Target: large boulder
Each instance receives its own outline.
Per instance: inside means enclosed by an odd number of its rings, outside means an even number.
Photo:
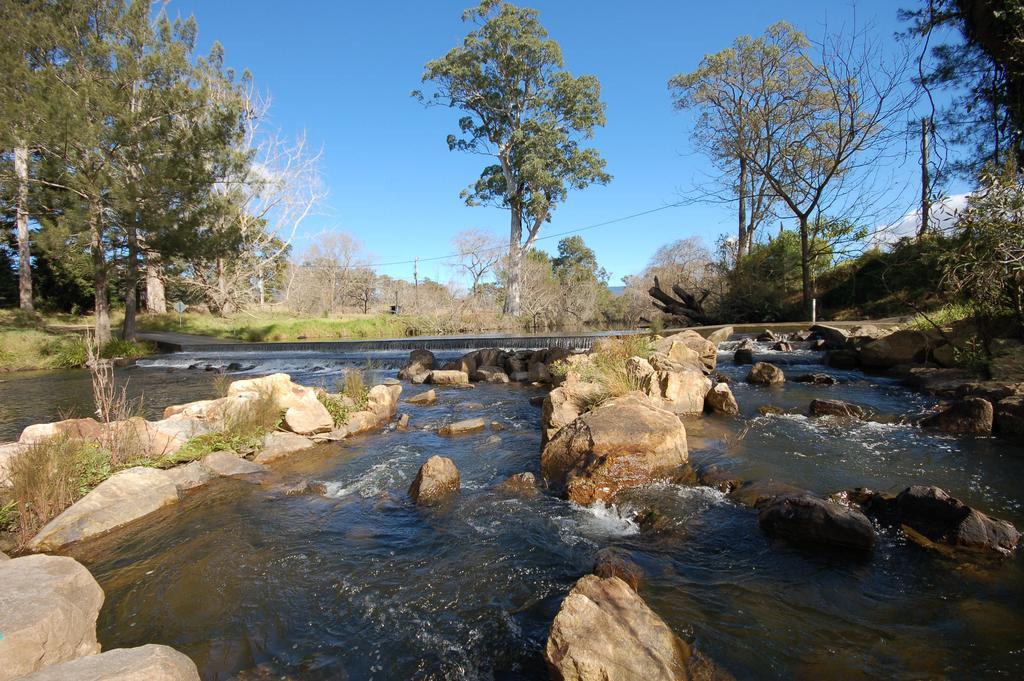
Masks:
[[[103,591],[87,569],[70,557],[43,555],[33,555],[0,562],[0,673],[0,681],[22,677],[44,667],[99,652],[100,646],[96,637],[96,622],[104,597]]]
[[[759,526],[770,535],[798,544],[835,546],[860,550],[869,550],[874,546],[875,534],[870,520],[860,511],[808,495],[778,497],[762,509],[758,517]]]
[[[469,383],[469,373],[461,370],[432,370],[425,381],[428,383],[438,385],[460,385]]]
[[[509,376],[502,368],[491,365],[486,365],[478,367],[472,376],[473,380],[491,383],[509,383]]]
[[[134,648],[117,649],[47,667],[22,679],[21,681],[199,681],[200,677],[196,665],[185,655],[167,646],[154,644],[149,644]]]
[[[989,401],[979,397],[968,397],[920,421],[922,427],[939,430],[945,432],[964,435],[988,435],[992,432],[994,416],[993,406]]]
[[[68,544],[102,534],[141,518],[179,500],[179,490],[173,479],[165,471],[146,467],[134,467],[114,474],[43,527],[29,543],[28,548],[34,551],[45,551],[56,550]]]
[[[22,431],[18,441],[22,444],[31,444],[62,436],[72,439],[98,439],[103,433],[103,425],[91,418],[76,418],[50,423],[34,424],[27,427]]]
[[[634,392],[606,402],[562,428],[544,448],[541,458],[541,471],[544,478],[572,501],[583,504],[608,500],[621,489],[646,484],[659,477],[668,475],[687,461],[688,455],[685,428],[676,415],[662,408],[642,393]]]
[[[435,367],[435,356],[431,351],[424,349],[415,349],[410,352],[409,359],[405,366],[398,372],[398,378],[421,383],[423,378]],[[417,382],[417,378],[422,379]]]
[[[367,410],[376,415],[380,421],[380,425],[384,424],[397,414],[399,400],[402,390],[401,385],[375,385],[367,392]]]
[[[733,359],[735,364],[754,364],[754,353],[755,347],[753,343],[750,339],[746,339],[735,350]]]
[[[679,333],[655,341],[651,346],[654,351],[664,353],[674,362],[700,369],[707,373],[714,371],[717,364],[717,345],[692,330],[685,330]]]
[[[1024,435],[1024,396],[1014,395],[1000,399],[994,409],[994,426],[999,435],[1010,435],[1017,436]],[[2,480],[2,460],[0,460],[0,480]]]
[[[784,383],[785,379],[783,371],[777,367],[767,362],[757,362],[751,369],[746,378],[747,383],[762,385],[772,385]]]
[[[587,574],[577,581],[562,604],[553,622],[545,648],[545,658],[552,678],[561,681],[687,681],[691,679],[722,679],[728,677],[717,672],[707,660],[674,634],[668,626],[625,581],[617,577],[604,578]]]
[[[314,395],[312,400],[308,400],[300,406],[289,407],[285,412],[283,424],[288,430],[300,435],[311,435],[332,430],[335,426],[333,417],[327,409]]]
[[[979,551],[989,551],[1004,555],[1010,555],[1019,543],[1021,535],[1011,523],[992,518],[952,497],[940,488],[932,486],[910,486],[897,495],[891,507],[897,522],[909,526],[932,541]]]
[[[819,324],[815,324],[809,329],[820,338],[824,340],[827,348],[833,350],[845,348],[847,344],[848,335],[846,331],[837,327]]]
[[[929,348],[931,344],[928,335],[923,332],[915,330],[900,330],[881,338],[867,343],[860,349],[859,358],[861,366],[868,369],[885,370],[897,365],[923,363],[928,357]]]
[[[277,460],[314,446],[310,440],[291,432],[273,432],[265,435],[262,448],[253,459],[257,464],[266,464]]]
[[[809,406],[809,414],[816,417],[825,416],[831,416],[843,418],[851,418],[860,419],[864,418],[866,414],[863,408],[857,405],[839,400],[823,399],[813,399]]]
[[[658,371],[646,378],[646,391],[649,396],[663,399],[664,407],[675,414],[684,415],[695,415],[703,413],[705,404],[705,397],[711,389],[711,380],[700,371],[694,370],[685,371]]]
[[[578,381],[574,376],[570,376],[561,386],[552,390],[543,401],[541,422],[542,426],[542,446],[555,436],[559,430],[579,417],[585,410],[588,404],[601,397],[604,393],[604,389],[598,384]]]
[[[284,411],[284,425],[290,430],[301,435],[307,435],[330,431],[334,426],[333,419],[327,409],[319,400],[314,389],[294,383],[288,374],[278,373],[258,378],[235,381],[228,387],[228,396],[248,400],[271,398],[278,408]]]
[[[739,409],[738,404],[728,384],[724,383],[717,383],[707,393],[705,397],[705,409],[712,413],[727,415],[739,415]]]
[[[435,455],[429,458],[420,468],[408,491],[409,496],[418,504],[425,504],[437,501],[449,495],[459,491],[461,482],[459,471],[451,459]]]

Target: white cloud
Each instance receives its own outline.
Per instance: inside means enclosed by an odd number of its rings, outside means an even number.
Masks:
[[[951,195],[932,205],[929,212],[929,230],[947,232],[951,230],[957,216],[966,206],[969,193]],[[908,213],[899,220],[889,225],[879,227],[870,238],[871,245],[886,245],[891,244],[903,237],[917,235],[921,222],[921,211],[919,209]]]

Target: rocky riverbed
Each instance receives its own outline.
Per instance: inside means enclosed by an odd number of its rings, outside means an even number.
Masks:
[[[831,367],[819,337],[722,341],[712,368],[702,343],[667,339],[660,356],[633,363],[639,392],[588,411],[572,406],[566,386],[586,394],[585,377],[551,371],[559,356],[463,355],[412,358],[394,418],[377,430],[317,444],[274,461],[256,478],[219,476],[136,522],[63,549],[90,570],[105,593],[96,635],[105,650],[163,643],[189,656],[203,678],[514,678],[563,677],[632,659],[616,678],[890,678],[1015,676],[1023,672],[1018,633],[1024,621],[1024,573],[1009,523],[1023,526],[1024,449],[1013,439],[951,433],[917,425],[957,394],[937,397],[902,387],[903,375]],[[762,369],[754,377],[739,348],[782,373]],[[379,370],[394,377],[406,360]]]

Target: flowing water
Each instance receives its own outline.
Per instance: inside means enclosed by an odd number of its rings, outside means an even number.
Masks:
[[[758,530],[756,511],[737,505],[712,488],[661,484],[635,493],[619,508],[582,508],[544,494],[528,499],[506,496],[493,487],[513,472],[539,472],[540,410],[528,402],[540,389],[477,384],[473,390],[439,388],[439,401],[430,407],[401,406],[411,417],[410,431],[374,433],[319,447],[276,468],[261,484],[222,479],[138,525],[73,549],[107,592],[98,631],[105,649],[159,642],[191,655],[205,679],[545,679],[542,653],[548,628],[571,584],[590,569],[600,547],[617,546],[644,568],[643,599],[679,633],[740,679],[964,679],[1024,677],[1024,564],[1021,559],[961,563],[922,549],[894,531],[884,530],[871,557],[795,548],[771,541]],[[952,437],[921,432],[908,421],[936,403],[885,378],[822,368],[819,354],[758,352],[791,375],[819,370],[842,379],[839,385],[748,386],[742,380],[748,368],[732,365],[730,344],[723,344],[719,368],[731,377],[742,417],[688,419],[691,461],[717,465],[739,479],[773,479],[824,494],[858,485],[894,492],[914,483],[936,484],[982,510],[1024,527],[1024,448],[1001,439]],[[378,378],[393,374],[404,356],[397,353],[351,357],[277,353],[262,357],[171,356],[149,360],[124,374],[158,406],[213,393],[206,364],[240,363],[240,375],[282,370],[306,384],[331,384],[345,367],[368,367]],[[55,399],[70,405],[87,382],[79,373],[11,377],[0,385],[0,399],[26,407],[0,422],[0,439],[9,438],[16,422],[52,414]],[[404,494],[420,464],[435,453],[453,458],[462,474],[462,493],[439,507],[419,508]],[[871,422],[851,423],[793,415],[760,416],[761,404],[804,413],[811,398],[824,396],[855,402],[873,411]],[[478,415],[504,426],[457,438],[440,438],[431,429],[447,420]],[[643,533],[633,518],[638,508],[654,506],[671,519],[668,530]],[[302,479],[324,481],[326,495],[285,496],[281,486]],[[404,397],[421,389],[405,384]]]

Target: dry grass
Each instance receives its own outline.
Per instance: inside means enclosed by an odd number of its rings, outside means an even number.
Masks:
[[[91,379],[93,397],[97,419],[104,425],[99,444],[110,453],[110,460],[115,469],[146,458],[148,453],[146,445],[143,441],[137,428],[128,423],[132,418],[140,416],[143,412],[141,399],[135,400],[129,398],[127,393],[128,383],[118,386],[115,380],[113,364],[110,360],[103,359],[92,335],[87,333],[85,342]]]
[[[17,517],[16,526],[20,541],[23,545],[36,534],[39,529],[109,476],[113,470],[109,455],[98,444],[61,436],[32,444],[11,462],[9,500],[15,504]]]
[[[604,401],[642,388],[641,381],[626,370],[626,360],[635,356],[647,359],[652,353],[650,337],[632,335],[602,339],[596,343],[588,361],[572,366],[572,371],[578,374],[581,380],[601,385],[602,391],[587,395],[585,408],[590,409]],[[570,368],[564,363],[555,363],[560,365],[554,370],[562,375]]]

